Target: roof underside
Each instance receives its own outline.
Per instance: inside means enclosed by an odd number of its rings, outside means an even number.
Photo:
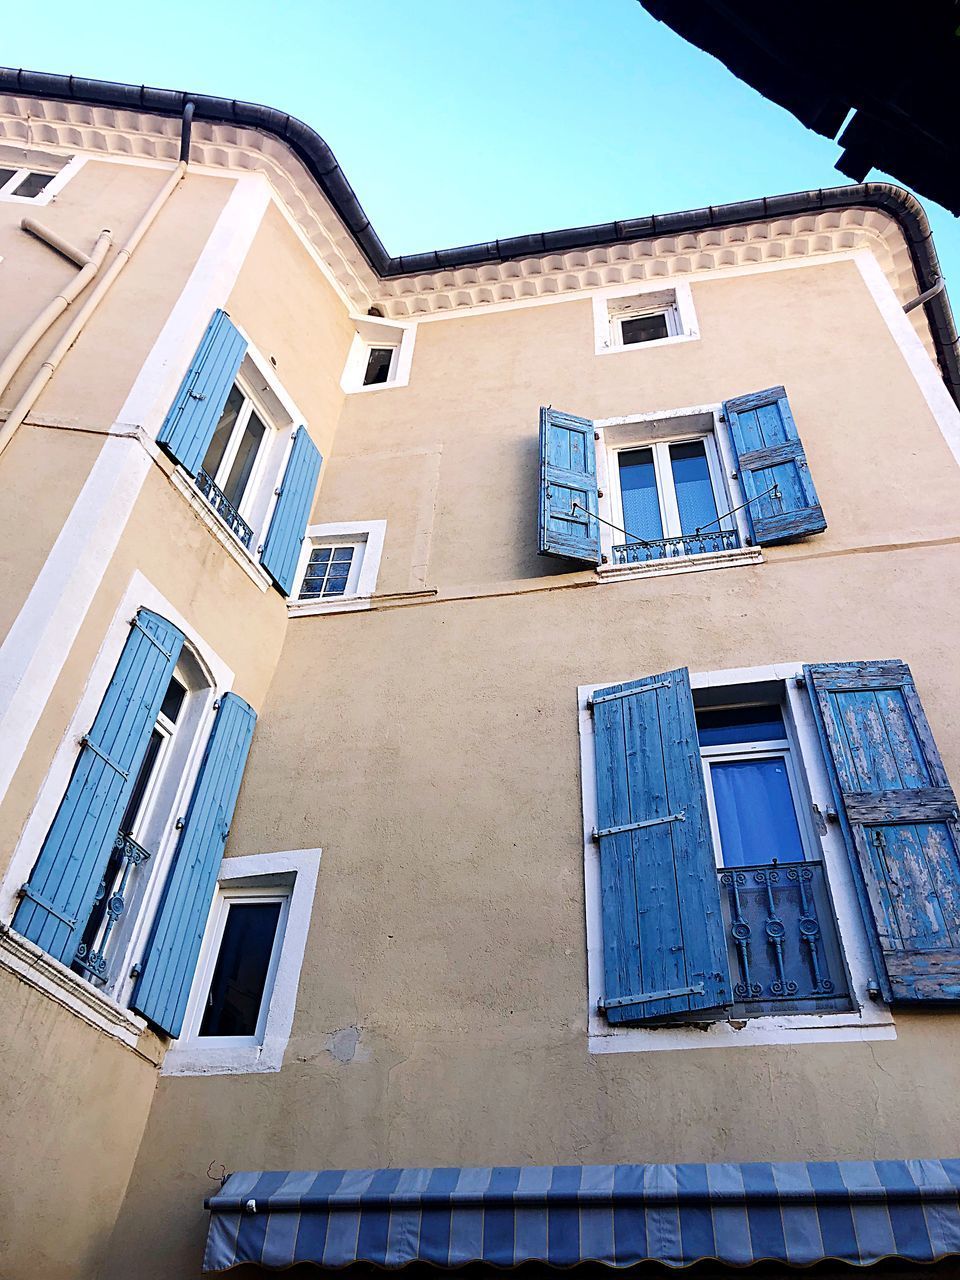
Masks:
[[[0,93],[169,118],[181,117],[187,103],[194,104],[194,121],[262,134],[293,154],[324,197],[360,255],[356,260],[390,293],[413,276],[453,272],[607,247],[708,233],[756,224],[865,210],[878,212],[896,223],[907,247],[918,293],[933,288],[940,280],[940,269],[927,218],[918,202],[907,192],[889,184],[879,183],[808,191],[528,235],[412,255],[389,256],[328,145],[312,128],[291,116],[266,106],[196,94],[0,67]],[[945,291],[941,290],[923,304],[944,381],[956,401],[960,404],[960,363],[956,328]]]

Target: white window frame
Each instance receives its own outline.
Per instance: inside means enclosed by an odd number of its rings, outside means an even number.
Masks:
[[[650,281],[630,286],[615,286],[595,291],[592,296],[594,324],[595,355],[605,355],[653,349],[699,339],[700,333],[689,282],[680,278],[668,286],[660,281]],[[650,314],[664,314],[668,331],[665,337],[642,342],[625,343],[623,339],[622,320]]]
[[[411,371],[417,324],[367,316],[351,315],[355,331],[341,378],[341,389],[348,394],[377,392],[408,385]],[[370,351],[377,347],[393,349],[387,381],[368,385],[363,384]]]
[[[294,581],[294,589],[288,601],[288,612],[294,616],[359,610],[370,608],[376,587],[386,532],[386,520],[374,520],[311,525],[306,530]],[[346,592],[341,596],[321,597],[302,600],[299,598],[311,552],[315,546],[349,546],[355,548]]]
[[[15,170],[14,176],[0,186],[0,201],[36,207],[48,205],[86,162],[86,156],[63,157],[33,152],[25,154],[21,147],[15,158],[10,157],[10,148],[0,145],[0,168],[10,168]],[[16,188],[28,174],[35,172],[51,173],[52,177],[43,190],[34,197],[16,195]]]
[[[221,865],[216,893],[208,915],[200,954],[180,1037],[167,1052],[162,1069],[164,1075],[217,1075],[280,1071],[292,1028],[301,970],[313,908],[321,855],[319,848],[226,858]],[[230,902],[244,898],[258,900],[286,899],[271,957],[271,970],[264,991],[257,1037],[200,1037],[198,1033]]]
[[[839,825],[831,822],[819,840],[856,1008],[849,1012],[763,1015],[747,1019],[727,1018],[700,1026],[636,1027],[610,1025],[597,1009],[603,994],[603,934],[598,847],[591,834],[599,824],[596,791],[594,722],[587,700],[596,689],[637,678],[640,673],[633,673],[578,688],[588,972],[586,1012],[588,1047],[590,1053],[647,1052],[785,1044],[895,1039],[896,1029],[891,1009],[870,999],[870,987],[875,981],[874,967],[851,868]],[[800,792],[825,815],[832,807],[830,784],[813,712],[803,681],[801,662],[691,674],[691,686],[695,689],[783,682],[785,722],[797,745],[797,762],[804,784]]]
[[[183,814],[194,787],[215,714],[215,701],[234,686],[234,673],[189,622],[140,571],[135,571],[107,630],[85,686],[19,838],[0,889],[0,966],[18,973],[38,989],[125,1044],[135,1044],[146,1023],[128,1009],[136,979],[131,974],[133,962],[143,954],[178,838],[177,819]],[[141,606],[154,611],[181,629],[206,683],[180,715],[193,722],[183,754],[168,752],[168,764],[176,757],[177,768],[158,771],[157,796],[163,793],[166,811],[156,837],[149,877],[117,934],[117,946],[106,985],[93,984],[12,931],[10,926],[19,903],[18,890],[29,878],[74,769],[80,739],[93,722],[130,633],[130,622]],[[21,963],[24,955],[35,956],[32,964]],[[177,726],[187,728],[185,718]],[[148,819],[144,831],[154,825]]]
[[[596,449],[602,563],[596,571],[602,580],[664,575],[763,562],[762,548],[748,544],[750,530],[745,511],[741,509],[743,498],[725,436],[720,427],[720,405],[705,405],[596,420],[594,425],[597,436]],[[614,565],[612,547],[627,542],[624,525],[618,454],[650,447],[653,452],[664,537],[680,537],[681,531],[668,445],[703,439],[710,478],[718,508],[718,530],[736,530],[740,544],[737,548],[701,553],[681,552],[666,559]]]

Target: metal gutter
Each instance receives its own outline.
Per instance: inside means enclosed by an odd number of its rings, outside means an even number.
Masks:
[[[331,204],[373,271],[382,279],[512,260],[760,221],[851,208],[877,208],[897,223],[908,246],[920,293],[930,293],[922,304],[929,322],[943,379],[956,403],[960,406],[960,359],[957,330],[946,291],[932,292],[942,276],[926,213],[913,195],[894,184],[876,182],[800,192],[671,213],[533,234],[411,255],[389,256],[327,143],[309,125],[281,111],[256,104],[205,95],[0,67],[0,92],[59,100],[180,118],[189,104],[193,104],[193,119],[259,130],[280,139],[298,157]]]

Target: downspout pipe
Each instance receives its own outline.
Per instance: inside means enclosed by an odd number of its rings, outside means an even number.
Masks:
[[[66,355],[77,340],[88,322],[126,266],[136,248],[184,177],[187,167],[186,162],[180,161],[108,268],[103,273],[95,287],[14,407],[0,430],[0,456],[4,452]]]
[[[80,268],[78,272],[62,291],[51,300],[22,335],[0,365],[0,399],[32,349],[57,319],[97,275],[111,244],[111,233],[109,229],[102,229],[89,256],[85,254],[54,233],[29,218],[24,218],[21,223],[22,228],[54,249]]]
[[[189,158],[192,123],[195,110],[195,105],[193,101],[189,101],[184,105],[181,121],[181,135],[179,159],[182,164],[189,164]]]

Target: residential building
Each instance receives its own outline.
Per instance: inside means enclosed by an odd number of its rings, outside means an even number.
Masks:
[[[186,1278],[231,1267],[251,1276],[294,1264],[523,1263],[927,1262],[959,1253],[960,864],[954,791],[960,772],[960,423],[956,334],[923,210],[909,194],[884,184],[837,188],[390,259],[327,147],[307,125],[251,104],[51,75],[0,71],[0,473],[4,580],[0,669],[0,946],[3,1276]]]

